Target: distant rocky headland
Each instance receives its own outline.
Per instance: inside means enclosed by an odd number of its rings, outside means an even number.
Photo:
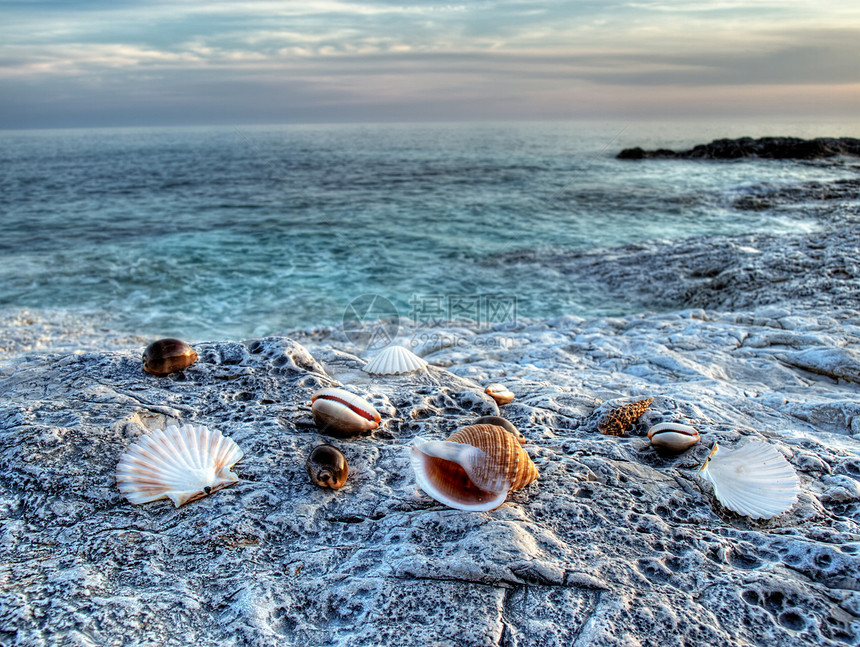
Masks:
[[[747,137],[736,139],[719,139],[706,144],[698,145],[689,150],[677,152],[669,149],[661,149],[646,151],[639,147],[624,149],[617,155],[617,159],[639,159],[662,158],[693,159],[728,159],[751,158],[778,159],[799,159],[804,160],[826,158],[841,156],[860,156],[860,138],[825,138],[805,139],[790,137],[766,137],[755,139]]]

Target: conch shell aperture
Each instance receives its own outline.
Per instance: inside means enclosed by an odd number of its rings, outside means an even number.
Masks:
[[[538,477],[537,468],[516,437],[501,427],[481,424],[464,427],[453,434],[445,441],[429,441],[417,439],[411,450],[411,461],[418,485],[427,494],[438,501],[453,508],[466,511],[490,511],[502,505],[511,490],[525,487]]]

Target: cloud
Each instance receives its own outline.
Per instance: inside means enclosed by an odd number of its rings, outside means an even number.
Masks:
[[[860,59],[860,10],[853,1],[835,0],[824,10],[812,0],[740,2],[643,1],[527,2],[523,0],[469,3],[313,0],[298,2],[253,1],[192,3],[103,2],[63,3],[7,2],[6,21],[0,29],[0,92],[11,99],[0,110],[0,127],[54,118],[101,123],[141,120],[159,123],[189,120],[265,120],[317,118],[385,117],[506,115],[516,117],[591,109],[599,113],[628,94],[631,106],[652,95],[708,94],[705,88],[730,88],[735,96],[774,98],[763,87],[843,86],[840,102],[848,102],[859,75],[853,62]]]

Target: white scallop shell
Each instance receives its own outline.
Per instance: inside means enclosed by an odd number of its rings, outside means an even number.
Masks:
[[[799,479],[795,471],[782,454],[771,445],[762,442],[752,441],[733,451],[727,452],[719,451],[717,444],[700,470],[702,476],[713,483],[715,496],[724,506],[740,514],[756,519],[769,519],[785,512],[792,507],[799,494]]]
[[[419,357],[404,347],[397,345],[391,345],[381,351],[362,368],[365,372],[378,375],[393,375],[409,373],[425,368],[428,364],[425,360]]]
[[[178,507],[192,500],[205,496],[237,481],[238,477],[229,469],[243,457],[244,453],[232,439],[223,436],[220,431],[211,430],[204,426],[185,425],[181,427],[169,426],[164,430],[156,430],[140,439],[123,454],[116,469],[116,479],[119,490],[131,503],[138,504],[168,498]]]

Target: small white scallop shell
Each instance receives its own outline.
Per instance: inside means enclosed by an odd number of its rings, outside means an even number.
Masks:
[[[494,383],[487,386],[485,392],[493,398],[499,406],[508,404],[514,400],[515,396],[507,387],[499,383]]]
[[[122,455],[116,470],[116,479],[119,490],[131,503],[138,504],[168,498],[178,507],[188,502],[215,492],[239,480],[230,468],[243,457],[244,453],[233,440],[222,435],[219,431],[189,424],[181,427],[169,426],[164,430],[157,430],[141,438]]]
[[[368,373],[378,375],[395,375],[409,373],[425,368],[428,364],[425,360],[419,357],[404,347],[397,345],[391,345],[382,350],[361,369]]]
[[[699,442],[700,437],[698,431],[693,427],[674,422],[664,422],[651,427],[648,432],[648,437],[652,446],[666,449],[677,452],[682,452]]]
[[[782,454],[771,445],[762,442],[752,441],[733,451],[722,452],[716,443],[704,465],[699,470],[702,476],[713,483],[715,496],[726,508],[754,519],[769,519],[785,512],[792,507],[799,494],[799,479],[795,471]]]
[[[312,397],[312,414],[317,427],[321,432],[338,437],[347,437],[377,428],[381,419],[380,415],[371,404],[359,396],[339,388],[325,388],[316,392]]]

